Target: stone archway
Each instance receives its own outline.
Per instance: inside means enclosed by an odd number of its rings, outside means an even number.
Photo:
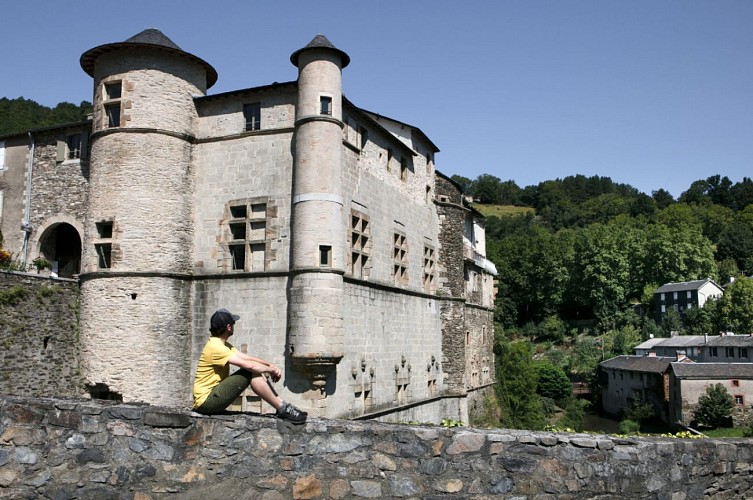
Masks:
[[[82,248],[81,238],[76,228],[68,223],[63,222],[50,225],[45,229],[39,239],[39,254],[51,263],[53,272],[57,273],[58,277],[70,278],[80,273]]]

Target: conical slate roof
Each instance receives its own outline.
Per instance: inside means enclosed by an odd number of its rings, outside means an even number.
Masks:
[[[206,72],[207,82],[207,88],[212,87],[216,83],[218,76],[216,70],[209,64],[205,61],[183,50],[159,30],[153,28],[149,28],[137,34],[123,42],[112,43],[99,46],[89,50],[82,55],[80,59],[81,66],[87,74],[94,77],[94,67],[97,59],[103,54],[116,51],[124,48],[145,47],[155,48],[175,54],[190,60],[202,66]]]
[[[297,67],[299,55],[304,51],[311,49],[329,49],[339,53],[341,60],[341,68],[345,68],[350,62],[350,57],[343,51],[337,48],[322,34],[317,34],[308,45],[294,52],[290,57],[291,62]]]

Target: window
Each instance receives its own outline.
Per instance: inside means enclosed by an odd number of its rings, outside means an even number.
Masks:
[[[120,127],[120,103],[115,104],[109,104],[104,107],[106,116],[107,128],[111,128]]]
[[[663,303],[665,300],[665,293],[661,293],[661,294],[660,298]]]
[[[747,347],[740,347],[742,348],[738,348],[738,357],[743,358],[747,358],[748,356],[748,351]]]
[[[356,210],[351,210],[351,239],[350,243],[351,249],[351,255],[350,270],[353,277],[364,279],[368,277],[367,265],[369,261],[369,257],[371,245],[369,220],[366,215]]]
[[[717,347],[710,347],[709,349],[709,353],[710,357],[718,357],[718,354]]]
[[[423,268],[423,288],[426,293],[432,293],[435,289],[435,249],[424,245]]]
[[[406,286],[408,282],[407,264],[408,266],[407,256],[408,248],[406,235],[398,233],[393,233],[393,273],[394,284],[397,286]]]
[[[116,82],[104,83],[104,96],[103,94],[104,106],[105,124],[106,128],[121,127],[121,108],[122,86],[122,82]]]
[[[744,405],[744,399],[743,395],[734,395],[735,404],[740,406]]]
[[[320,114],[325,115],[332,115],[332,98],[328,96],[320,96]]]
[[[0,170],[1,170],[5,168],[5,141],[0,141]]]
[[[732,386],[735,387],[739,387],[740,385],[740,384],[739,380],[732,380]]]
[[[95,244],[95,251],[97,256],[98,268],[103,269],[108,269],[112,267],[112,245],[111,241],[101,241]],[[98,240],[111,240],[113,236],[113,221],[101,221],[95,223]]]
[[[83,157],[85,145],[83,134],[79,133],[76,133],[67,135],[65,141],[59,140],[57,144],[57,162],[59,163],[68,160],[79,159]]]
[[[687,299],[691,299],[692,297],[692,292],[689,290],[688,289],[686,296]]]
[[[734,354],[735,354],[734,349],[733,347],[726,347],[725,349],[725,353],[726,357],[730,358],[734,358],[735,357]]]
[[[266,248],[267,208],[266,203],[252,203],[245,201],[241,202],[233,202],[229,207],[229,219],[227,223],[227,246],[230,259],[229,266],[231,270],[240,271],[263,271],[265,267]]]
[[[319,267],[332,267],[332,247],[329,245],[319,245]]]
[[[673,299],[676,301],[678,297],[678,292],[674,292],[673,295]]]
[[[107,100],[120,99],[122,94],[122,83],[118,81],[118,82],[105,83],[104,87],[105,93],[104,99]]]
[[[260,130],[261,120],[261,106],[258,102],[256,103],[244,104],[243,109],[243,113],[245,121],[245,131]]]

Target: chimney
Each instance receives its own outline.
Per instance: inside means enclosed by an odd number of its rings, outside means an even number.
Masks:
[[[679,362],[683,361],[688,358],[687,357],[685,351],[676,351],[676,361]]]

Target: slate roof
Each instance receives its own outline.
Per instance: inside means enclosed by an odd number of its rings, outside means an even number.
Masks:
[[[673,357],[641,356],[623,355],[601,362],[599,365],[605,368],[618,369],[639,372],[655,373],[658,374],[665,372],[669,366],[676,358]]]
[[[753,363],[688,363],[674,362],[670,365],[677,378],[694,379],[753,379]]]
[[[668,338],[658,338],[650,339],[635,347],[635,349],[652,349],[657,347],[668,348],[675,348],[696,347],[705,345],[713,339],[717,338],[717,336],[707,336],[701,335],[697,336],[687,335],[680,335]]]
[[[719,347],[753,347],[753,337],[748,335],[726,335],[724,336],[714,336],[713,340],[708,341],[710,346]]]
[[[307,50],[314,49],[329,49],[339,53],[341,60],[341,68],[345,68],[350,62],[350,58],[347,53],[337,48],[322,34],[318,34],[304,47],[292,53],[290,57],[290,62],[298,68],[298,59],[301,53]]]
[[[207,84],[207,88],[212,87],[218,79],[218,75],[215,69],[207,62],[183,50],[159,30],[153,28],[149,28],[122,42],[113,43],[101,45],[91,49],[82,54],[80,61],[81,66],[87,74],[94,77],[94,68],[96,61],[101,55],[119,50],[124,48],[145,47],[155,48],[175,54],[190,60],[202,66],[206,72]]]
[[[660,293],[676,292],[692,290],[697,290],[707,283],[711,283],[721,290],[723,290],[712,280],[708,278],[707,279],[674,283],[668,283],[661,286],[654,292],[655,294]]]

